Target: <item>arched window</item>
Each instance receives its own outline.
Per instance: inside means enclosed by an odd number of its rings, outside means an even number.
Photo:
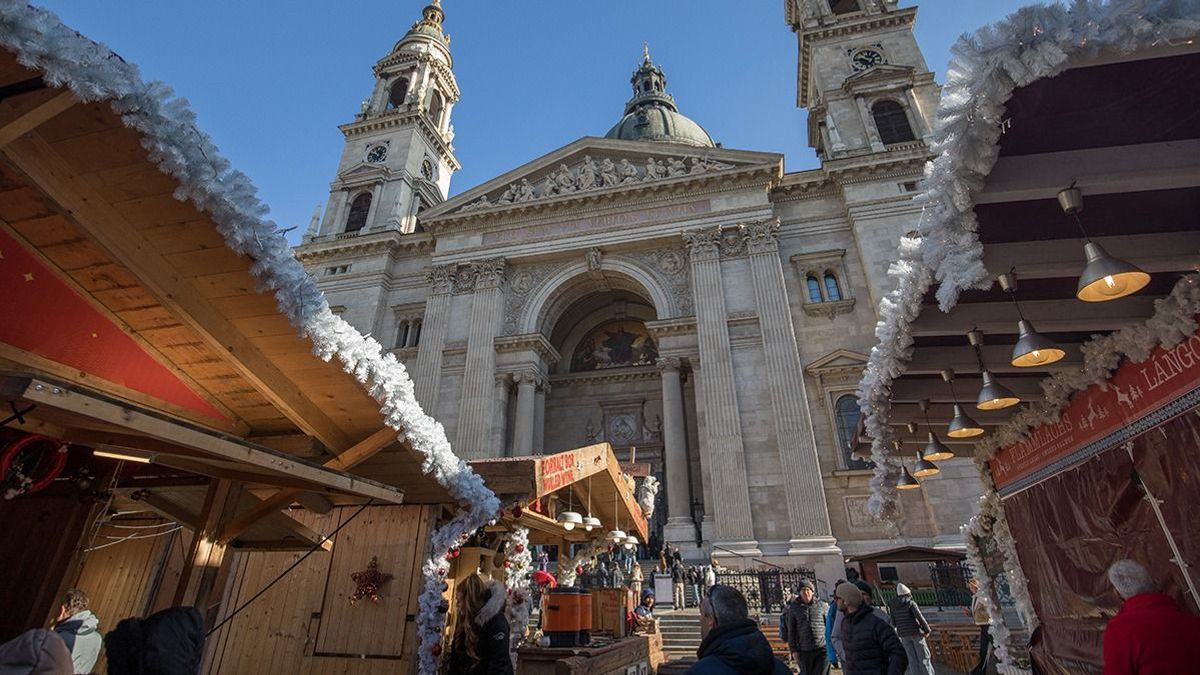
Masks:
[[[388,102],[388,108],[397,108],[404,104],[408,92],[409,82],[406,78],[400,78],[390,87]]]
[[[410,334],[410,342],[409,346],[415,347],[419,345],[419,343],[423,321],[422,319],[416,319],[411,323]]]
[[[372,201],[372,197],[370,193],[362,193],[355,197],[351,204],[347,218],[345,232],[359,232],[366,224]]]
[[[809,274],[806,278],[806,282],[809,301],[811,303],[819,303],[823,302],[820,283],[815,276]]]
[[[444,107],[444,99],[441,93],[435,90],[432,95],[428,113],[429,120],[437,128],[441,128],[441,119]]]
[[[398,323],[395,344],[395,348],[402,348],[407,347],[410,335],[411,326],[409,320],[403,320]]]
[[[857,0],[829,0],[830,8],[833,14],[840,15],[860,11],[860,7]]]
[[[869,468],[870,463],[853,456],[851,444],[854,440],[861,413],[857,396],[847,394],[838,398],[835,404],[835,415],[840,449],[846,468],[851,469],[862,469]]]
[[[872,113],[882,144],[887,145],[916,140],[903,106],[893,100],[882,100],[872,105]]]
[[[824,275],[824,282],[826,294],[826,299],[831,302],[837,301],[841,300],[841,293],[837,278],[833,273],[827,271]]]

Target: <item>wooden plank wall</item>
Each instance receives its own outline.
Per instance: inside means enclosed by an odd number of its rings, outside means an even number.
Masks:
[[[416,572],[427,546],[431,506],[371,506],[336,535],[332,553],[315,552],[209,639],[205,675],[237,675],[243,673],[286,673],[298,675],[390,675],[414,671],[416,643],[415,623],[407,618],[416,615],[420,578]],[[304,554],[300,552],[235,553],[233,573],[223,602],[221,620],[269,584]],[[382,587],[382,601],[376,606],[366,600],[351,606],[347,600],[356,587],[349,574],[365,568],[372,555],[379,557],[381,571],[393,574],[395,578]],[[330,532],[359,507],[339,507],[324,516],[298,511],[291,515],[315,531]]]

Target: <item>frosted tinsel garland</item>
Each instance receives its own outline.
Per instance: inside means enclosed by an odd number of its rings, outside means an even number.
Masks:
[[[525,634],[530,618],[532,594],[531,590],[532,552],[529,547],[529,531],[527,527],[516,526],[509,537],[509,546],[507,557],[509,564],[505,581],[508,592],[508,600],[506,611],[512,638],[510,645],[510,652],[515,670],[517,657],[516,650]]]
[[[639,486],[638,497],[639,504],[647,521],[651,520],[656,507],[656,498],[660,488],[658,480],[653,475],[649,475],[644,478]]]
[[[972,576],[979,584],[974,596],[986,609],[989,616],[989,632],[992,637],[993,650],[1000,662],[1006,666],[1015,665],[1011,649],[1011,633],[1004,622],[1003,611],[999,604],[992,577],[989,573],[985,561],[983,548],[991,538],[994,521],[990,515],[983,512],[984,505],[981,503],[981,512],[972,517],[970,521],[961,527],[967,554],[967,561],[972,571]]]
[[[896,286],[881,303],[876,334],[878,340],[858,389],[867,432],[873,438],[872,459],[877,463],[869,509],[878,518],[893,519],[898,513],[894,484],[899,465],[889,455],[891,438],[887,428],[891,410],[888,401],[891,383],[905,371],[911,355],[911,327],[932,277],[940,283],[937,296],[942,311],[952,310],[962,289],[990,287],[990,275],[985,268],[973,210],[974,200],[997,158],[1003,106],[1016,88],[1059,73],[1071,64],[1104,54],[1127,54],[1154,46],[1195,39],[1200,32],[1200,0],[1115,0],[1109,3],[1078,0],[1070,5],[1036,5],[1021,9],[1004,20],[963,38],[956,43],[934,123],[932,150],[937,157],[927,165],[917,202],[925,208],[917,230],[921,236],[918,256],[906,251],[907,241],[901,240],[900,267],[889,272]]]
[[[892,437],[888,422],[891,412],[891,384],[903,372],[905,364],[911,356],[913,340],[908,327],[920,312],[921,301],[931,280],[920,259],[921,238],[906,235],[900,239],[899,259],[889,267],[888,276],[894,283],[893,289],[881,299],[875,334],[878,342],[869,356],[858,390],[859,404],[864,417],[864,430],[872,441],[871,458],[876,468],[870,482],[872,493],[867,506],[871,514],[886,521],[893,521],[899,516],[897,483],[903,460],[892,452]]]
[[[496,497],[466,463],[454,455],[441,424],[426,415],[413,396],[413,386],[403,366],[374,340],[367,338],[332,313],[323,295],[295,257],[284,236],[266,216],[269,209],[259,200],[252,182],[222,157],[209,137],[196,127],[194,111],[163,82],[143,83],[136,66],[63,25],[54,14],[28,5],[20,0],[0,0],[0,44],[14,52],[22,65],[42,71],[44,81],[51,87],[66,86],[81,102],[108,101],[125,125],[139,132],[143,146],[162,172],[177,179],[176,199],[190,201],[211,216],[229,248],[254,260],[251,270],[261,292],[273,292],[279,308],[301,334],[312,339],[315,353],[327,361],[336,356],[346,371],[353,374],[380,404],[384,420],[424,456],[423,470],[435,478],[463,508],[450,522],[432,534],[432,556],[424,564],[425,587],[420,599],[418,629],[421,640],[420,673],[433,674],[437,666],[431,647],[439,641],[445,617],[440,611],[444,557],[454,543],[490,519],[500,506]]]
[[[557,571],[557,580],[560,586],[569,587],[574,585],[577,579],[577,569],[593,557],[608,549],[608,542],[601,536],[584,545],[565,567],[561,565]]]

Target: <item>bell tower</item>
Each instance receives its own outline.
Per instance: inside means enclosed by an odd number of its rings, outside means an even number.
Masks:
[[[919,148],[929,134],[939,90],[912,33],[917,11],[915,7],[899,9],[895,0],[787,0],[785,19],[798,38],[797,106],[809,109],[807,127],[809,144],[823,161]]]
[[[417,213],[446,199],[451,175],[461,167],[453,153],[451,111],[461,96],[452,70],[453,61],[449,48],[450,37],[443,32],[444,13],[439,0],[433,0],[403,38],[374,66],[375,86],[369,97],[363,100],[354,120],[340,127],[346,141],[323,219],[317,227],[315,218],[304,238],[306,243],[325,236],[351,236],[389,230],[411,233],[418,230]]]

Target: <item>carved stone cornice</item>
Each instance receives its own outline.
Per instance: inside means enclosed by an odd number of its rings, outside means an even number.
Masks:
[[[783,181],[774,187],[771,193],[771,202],[776,203],[814,199],[837,195],[837,185],[826,175],[822,173],[817,176],[807,176],[792,178],[785,176]]]
[[[748,252],[752,255],[778,252],[778,235],[780,228],[780,222],[778,218],[749,222],[741,224],[746,235]]]
[[[550,382],[557,387],[569,387],[579,385],[588,385],[600,383],[611,383],[656,380],[661,376],[655,366],[640,366],[638,367],[616,368],[560,375],[556,375],[550,378]]]
[[[492,258],[479,261],[431,266],[426,273],[426,280],[433,293],[444,293],[465,294],[474,292],[478,289],[497,288],[503,284],[506,262],[505,258]]]
[[[853,310],[855,303],[855,298],[850,298],[842,300],[816,303],[806,303],[801,306],[806,315],[814,317],[824,317],[831,320],[839,315],[848,313]]]
[[[881,160],[878,153],[868,156],[872,161],[866,161],[862,158],[856,158],[844,164],[840,162],[827,162],[825,168],[833,179],[842,184],[853,184],[879,180],[923,175],[925,165],[933,156],[923,141],[918,140],[913,142],[890,147],[888,152],[901,155],[893,159]]]
[[[688,316],[676,318],[654,321],[649,321],[644,324],[650,334],[657,340],[661,340],[662,337],[677,335],[695,334],[697,329],[696,316]]]
[[[562,357],[559,353],[540,332],[521,335],[496,337],[494,341],[496,352],[505,353],[527,351],[535,353],[544,361],[551,366],[557,363]]]
[[[340,233],[336,235],[323,235],[294,248],[294,254],[301,263],[308,264],[332,259],[355,258],[374,254],[387,253],[394,256],[399,254],[431,252],[436,247],[432,236],[427,233],[418,233],[404,234],[395,229],[380,232],[354,233]]]

